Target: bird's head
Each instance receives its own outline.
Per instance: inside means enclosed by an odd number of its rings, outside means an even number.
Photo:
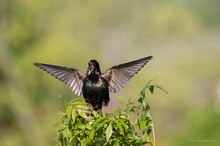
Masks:
[[[91,73],[100,74],[101,73],[100,69],[99,64],[95,59],[91,60],[90,60],[88,64],[88,68],[87,73],[89,76]]]

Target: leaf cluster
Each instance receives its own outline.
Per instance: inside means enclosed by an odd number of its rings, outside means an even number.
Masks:
[[[69,103],[64,100],[66,107],[65,111],[61,112],[60,117],[61,121],[55,125],[58,129],[56,141],[57,146],[75,146],[79,145],[84,146],[99,146],[106,145],[104,146],[139,145],[143,145],[147,143],[153,146],[155,145],[155,136],[153,123],[152,118],[150,114],[150,107],[146,100],[145,91],[147,90],[153,93],[155,87],[163,90],[160,86],[156,85],[152,85],[151,82],[147,83],[141,92],[137,102],[133,102],[132,103],[130,99],[126,105],[121,97],[119,97],[119,101],[123,107],[122,109],[115,109],[113,113],[103,115],[101,111],[95,111],[89,108],[83,99],[74,99]]]

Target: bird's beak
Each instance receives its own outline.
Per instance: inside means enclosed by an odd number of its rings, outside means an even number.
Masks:
[[[94,71],[95,67],[92,65],[88,67],[88,74],[89,74]]]

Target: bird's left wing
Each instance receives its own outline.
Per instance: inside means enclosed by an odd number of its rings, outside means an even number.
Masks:
[[[147,62],[153,58],[152,56],[148,56],[137,60],[122,64],[115,66],[114,66],[106,71],[102,76],[108,83],[109,85],[109,91],[113,93],[119,92],[121,88],[125,87],[129,80],[144,66]]]
[[[54,65],[39,63],[35,63],[33,64],[42,69],[53,76],[65,83],[72,91],[75,94],[79,96],[82,96],[82,91],[83,81],[85,77],[85,74],[84,74],[80,71],[73,68],[64,67],[62,66]]]

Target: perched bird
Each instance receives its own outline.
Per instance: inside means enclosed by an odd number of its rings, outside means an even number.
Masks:
[[[137,60],[118,65],[112,67],[108,69],[105,73],[101,73],[100,67],[98,62],[94,59],[89,61],[88,66],[87,73],[85,74],[80,71],[76,69],[62,66],[46,64],[42,63],[35,63],[33,64],[42,69],[53,76],[62,81],[71,89],[73,93],[79,96],[83,96],[84,97],[86,102],[92,105],[93,109],[96,110],[102,109],[102,106],[107,106],[110,100],[109,97],[109,92],[115,93],[120,91],[123,87],[125,87],[128,82],[146,63],[153,58],[152,56],[148,56]]]

